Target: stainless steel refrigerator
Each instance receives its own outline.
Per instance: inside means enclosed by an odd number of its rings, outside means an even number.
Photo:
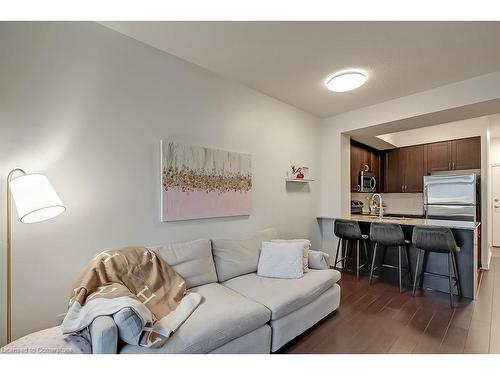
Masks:
[[[480,197],[479,194],[479,176],[473,172],[469,174],[455,175],[438,175],[424,176],[424,193],[423,197],[424,203],[424,214],[426,218],[431,219],[470,221],[476,221],[479,216]]]

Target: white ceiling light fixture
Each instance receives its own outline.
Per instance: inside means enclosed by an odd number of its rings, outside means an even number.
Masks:
[[[336,73],[329,77],[326,81],[326,86],[330,91],[337,92],[345,92],[353,90],[362,86],[366,82],[367,78],[367,74],[363,72],[355,70],[349,70]]]

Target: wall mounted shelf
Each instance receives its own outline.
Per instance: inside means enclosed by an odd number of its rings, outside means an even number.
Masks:
[[[309,179],[305,178],[301,179],[295,178],[286,178],[285,181],[287,182],[291,182],[306,183],[316,181],[313,179]]]

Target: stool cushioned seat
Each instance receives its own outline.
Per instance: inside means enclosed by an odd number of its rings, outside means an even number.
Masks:
[[[412,241],[417,248],[428,251],[445,253],[452,252],[459,252],[460,248],[457,245],[452,232],[449,228],[444,227],[422,226],[415,226],[413,232],[412,237]]]
[[[359,240],[364,238],[362,234],[358,223],[350,220],[336,219],[334,225],[334,232],[337,237],[348,240]]]
[[[405,244],[404,234],[400,225],[399,224],[383,223],[379,223],[373,222],[370,226],[370,241],[378,243],[383,246],[401,246]]]

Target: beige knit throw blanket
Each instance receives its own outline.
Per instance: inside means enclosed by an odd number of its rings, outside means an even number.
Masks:
[[[103,315],[111,315],[126,307],[131,308],[143,322],[143,329],[136,339],[137,344],[146,347],[161,347],[170,335],[184,322],[200,303],[202,297],[195,293],[186,293],[186,284],[183,278],[178,274],[154,252],[144,247],[127,247],[122,249],[102,252],[98,254],[87,265],[74,285],[67,313],[62,324],[63,332],[68,333],[80,332],[91,324],[96,317]]]

